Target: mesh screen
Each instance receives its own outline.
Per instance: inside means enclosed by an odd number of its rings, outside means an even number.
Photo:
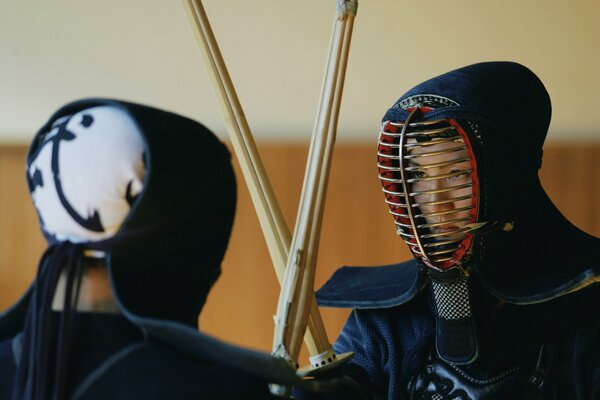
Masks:
[[[437,282],[432,280],[432,285],[435,303],[439,317],[449,320],[455,320],[471,316],[468,288],[467,284],[466,280],[455,281],[448,283]]]

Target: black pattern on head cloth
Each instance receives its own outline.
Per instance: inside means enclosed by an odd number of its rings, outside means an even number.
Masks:
[[[72,118],[68,118],[58,126],[58,132],[49,140],[53,143],[52,152],[51,167],[53,175],[55,187],[60,201],[66,212],[79,224],[86,229],[96,232],[105,232],[97,210],[92,210],[90,215],[86,217],[79,214],[67,198],[65,193],[64,193],[59,165],[60,144],[64,141],[70,141],[75,139],[76,135],[68,130],[67,126]],[[91,125],[91,121],[86,121],[85,117],[92,118],[84,114],[83,126],[88,127]]]
[[[66,398],[66,384],[67,366],[69,355],[69,344],[83,268],[83,245],[66,242],[50,246],[42,257],[35,284],[35,288],[23,334],[24,350],[17,373],[15,389],[13,393],[13,399],[29,399],[33,400],[50,398],[61,399]],[[61,316],[57,338],[57,343],[50,343],[52,303],[60,276],[64,270],[66,279],[65,299]],[[50,367],[50,349],[56,345],[57,350],[55,369]],[[51,371],[55,371],[54,377],[49,376]],[[49,383],[54,380],[54,387]]]

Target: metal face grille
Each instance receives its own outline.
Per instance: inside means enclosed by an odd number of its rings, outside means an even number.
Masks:
[[[416,121],[422,110],[416,108],[404,123],[385,122],[380,132],[378,147],[378,169],[386,201],[394,218],[398,233],[405,241],[415,256],[421,259],[429,266],[438,270],[445,270],[454,266],[465,257],[472,241],[472,231],[477,218],[478,190],[476,166],[466,133],[455,120]]]

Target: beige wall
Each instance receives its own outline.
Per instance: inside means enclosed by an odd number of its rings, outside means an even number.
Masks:
[[[316,282],[317,288],[341,265],[373,265],[397,262],[410,257],[406,247],[395,234],[393,222],[387,211],[376,175],[373,146],[351,145],[336,147],[324,218]],[[210,295],[200,322],[201,329],[229,341],[270,351],[273,332],[272,316],[275,312],[279,290],[258,222],[245,185],[238,170],[239,201],[232,239],[223,266],[223,274]],[[44,245],[39,233],[35,216],[27,194],[23,168],[25,148],[0,146],[0,310],[4,309],[20,296],[31,280]],[[557,205],[577,226],[589,233],[600,236],[600,213],[597,200],[600,196],[600,145],[560,145],[546,146],[543,167],[541,173],[542,182]],[[302,181],[307,150],[305,146],[270,146],[260,148],[268,172],[288,223],[293,224]],[[332,340],[339,333],[348,311],[323,309],[325,323]]]
[[[600,74],[596,71],[600,61],[600,2],[596,0],[535,0],[523,1],[433,0],[425,2],[393,0],[361,0],[352,47],[340,127],[340,140],[361,140],[372,143],[381,113],[403,92],[422,80],[455,67],[486,60],[514,60],[530,66],[545,82],[553,98],[555,109],[551,132],[552,139],[599,140],[592,112],[600,108]],[[1,0],[0,8],[0,141],[26,142],[52,111],[65,102],[85,96],[108,96],[137,100],[183,113],[205,122],[213,130],[225,132],[198,52],[179,1],[115,0],[96,1],[86,0]],[[333,14],[335,0],[203,0],[252,127],[260,138],[306,142],[313,123]],[[514,102],[517,109],[528,107],[518,103],[518,96]]]
[[[541,177],[560,209],[582,229],[600,236],[600,214],[596,202],[600,195],[600,134],[593,113],[600,108],[600,74],[596,73],[600,60],[600,2],[594,0],[475,1],[471,0],[412,2],[396,0],[360,0],[340,121],[339,141],[346,144],[337,148],[319,259],[318,286],[341,264],[372,264],[392,262],[409,257],[406,250],[398,241],[380,195],[374,172],[372,147],[351,142],[374,143],[380,116],[402,93],[421,80],[457,67],[485,60],[514,60],[529,66],[541,77],[553,98],[554,114],[550,136]],[[77,98],[92,96],[116,97],[147,103],[192,116],[222,135],[224,127],[198,51],[179,1],[109,0],[98,2],[87,0],[28,1],[4,0],[0,2],[0,143],[28,143],[34,132],[59,105]],[[308,139],[313,123],[332,21],[334,0],[307,0],[299,3],[288,0],[203,0],[250,123],[261,143],[296,142],[294,146],[268,145],[260,148],[289,223],[293,223],[303,174]],[[232,242],[224,266],[224,274],[210,297],[201,324],[206,331],[240,344],[269,350],[278,289],[258,224],[244,184],[239,178],[240,198]],[[24,147],[0,146],[0,310],[16,299],[32,279],[43,245],[23,180]],[[346,311],[323,311],[331,338],[336,336],[346,316]],[[527,111],[515,98],[515,112]],[[581,142],[577,144],[555,144],[559,141]]]

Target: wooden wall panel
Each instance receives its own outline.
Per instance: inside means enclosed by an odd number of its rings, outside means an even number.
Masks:
[[[22,295],[32,280],[40,257],[45,247],[45,242],[38,228],[37,217],[30,199],[25,179],[25,166],[26,148],[22,146],[1,146],[0,151],[0,312],[6,308]]]
[[[374,146],[361,145],[336,147],[325,213],[316,285],[320,286],[341,265],[378,265],[395,262],[409,258],[408,250],[395,234],[393,223],[387,211],[376,175]],[[242,177],[238,174],[239,200],[232,239],[223,266],[223,274],[210,295],[200,321],[201,329],[231,342],[270,351],[273,331],[272,317],[275,311],[279,289],[257,219]],[[24,176],[25,147],[0,147],[0,310],[6,308],[21,295],[33,277],[44,243],[37,229],[37,220],[28,196]],[[600,144],[586,145],[555,145],[546,146],[541,179],[551,197],[562,211],[579,227],[589,233],[600,236]],[[261,147],[261,153],[288,224],[293,227],[303,178],[307,149],[303,146],[266,145]],[[335,339],[348,314],[347,310],[322,309],[331,340]]]

